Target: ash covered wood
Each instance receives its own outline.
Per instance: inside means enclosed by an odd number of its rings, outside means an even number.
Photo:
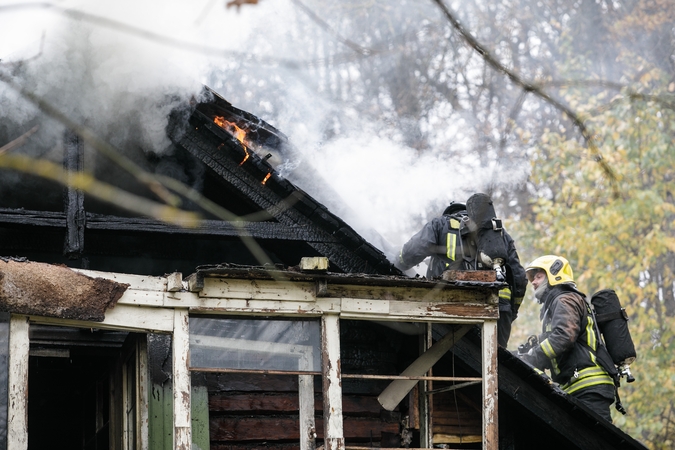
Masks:
[[[34,315],[100,322],[104,320],[106,310],[112,308],[130,285],[99,278],[91,278],[73,271],[67,267],[7,258],[0,258],[0,311],[4,311],[19,314]]]
[[[446,281],[475,281],[491,283],[492,282],[496,282],[496,273],[492,270],[449,270],[442,273],[442,279]]]

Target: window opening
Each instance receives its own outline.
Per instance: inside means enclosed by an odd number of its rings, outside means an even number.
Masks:
[[[316,320],[252,319],[248,318],[204,317],[190,317],[190,370],[211,371],[263,371],[269,373],[321,373],[320,334],[320,323]]]
[[[341,319],[340,324],[340,338],[345,446],[349,448],[367,447],[394,448],[426,448],[446,444],[460,444],[462,448],[479,448],[482,441],[481,386],[483,378],[464,368],[455,370],[452,346],[474,325],[447,325],[416,322],[381,322]],[[440,351],[428,349],[445,338]]]
[[[321,347],[321,325],[318,319],[291,319],[258,317],[190,316],[190,365],[192,389],[192,425],[193,441],[204,447],[264,447],[296,448],[314,450],[315,440],[323,438],[323,429],[315,424],[322,416]]]

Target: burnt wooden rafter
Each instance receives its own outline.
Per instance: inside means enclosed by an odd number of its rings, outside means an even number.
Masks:
[[[339,219],[331,214],[321,205],[289,182],[279,177],[269,165],[255,154],[244,149],[241,144],[202,113],[196,110],[191,119],[191,125],[177,143],[199,159],[233,189],[242,194],[259,208],[265,210],[282,224],[293,229],[300,239],[307,241],[309,245],[322,255],[327,256],[336,267],[345,272],[378,273],[391,273],[393,269],[381,252],[369,244],[347,225]],[[304,239],[304,235],[313,233],[323,237],[319,240]]]
[[[248,236],[257,239],[267,239],[287,241],[324,241],[327,236],[309,230],[302,236],[298,235],[297,231],[285,225],[275,222],[246,222],[243,227],[239,227],[230,222],[214,220],[202,220],[193,228],[185,228],[152,219],[140,218],[129,218],[88,213],[83,223],[85,229],[160,233],[161,234],[192,234],[231,237]],[[55,228],[63,228],[67,227],[68,217],[66,213],[45,211],[35,211],[0,208],[0,225],[28,225]],[[337,242],[337,238],[333,238],[333,242]]]
[[[63,251],[64,255],[72,259],[76,259],[80,257],[84,250],[84,232],[86,221],[86,217],[84,207],[84,194],[81,190],[67,187],[64,193],[64,207],[66,214],[66,233]],[[64,136],[65,152],[63,164],[65,169],[71,172],[81,172],[83,168],[83,162],[84,154],[83,143],[79,136],[67,129]]]

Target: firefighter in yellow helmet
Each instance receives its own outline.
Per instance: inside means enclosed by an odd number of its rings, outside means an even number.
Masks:
[[[602,417],[611,422],[610,407],[615,398],[615,388],[614,381],[607,372],[597,361],[598,335],[584,294],[576,289],[572,269],[567,259],[556,255],[546,255],[536,259],[526,267],[527,277],[534,289],[535,298],[541,304],[540,319],[542,323],[542,333],[539,337],[538,342],[527,354],[520,356],[526,361],[542,371],[548,368],[552,378],[565,392],[574,397]]]

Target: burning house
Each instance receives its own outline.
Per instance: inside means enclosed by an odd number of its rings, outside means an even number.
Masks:
[[[147,166],[181,181],[201,196],[183,198],[185,208],[206,208],[212,214],[189,228],[137,216],[105,205],[75,189],[60,188],[18,173],[4,179],[0,220],[0,374],[0,448],[29,449],[52,447],[91,449],[281,449],[444,448],[525,449],[533,448],[624,449],[643,448],[639,443],[564,394],[507,351],[497,346],[498,290],[503,286],[490,271],[461,273],[448,280],[409,279],[392,266],[384,255],[329,209],[279,174],[292,150],[280,131],[212,93],[210,100],[173,112],[168,130],[174,149],[168,156],[147,157]],[[64,166],[73,171],[82,170],[85,144],[76,134],[67,133],[63,141]],[[129,176],[108,169],[101,178]],[[146,185],[137,186],[138,194],[153,196]]]

